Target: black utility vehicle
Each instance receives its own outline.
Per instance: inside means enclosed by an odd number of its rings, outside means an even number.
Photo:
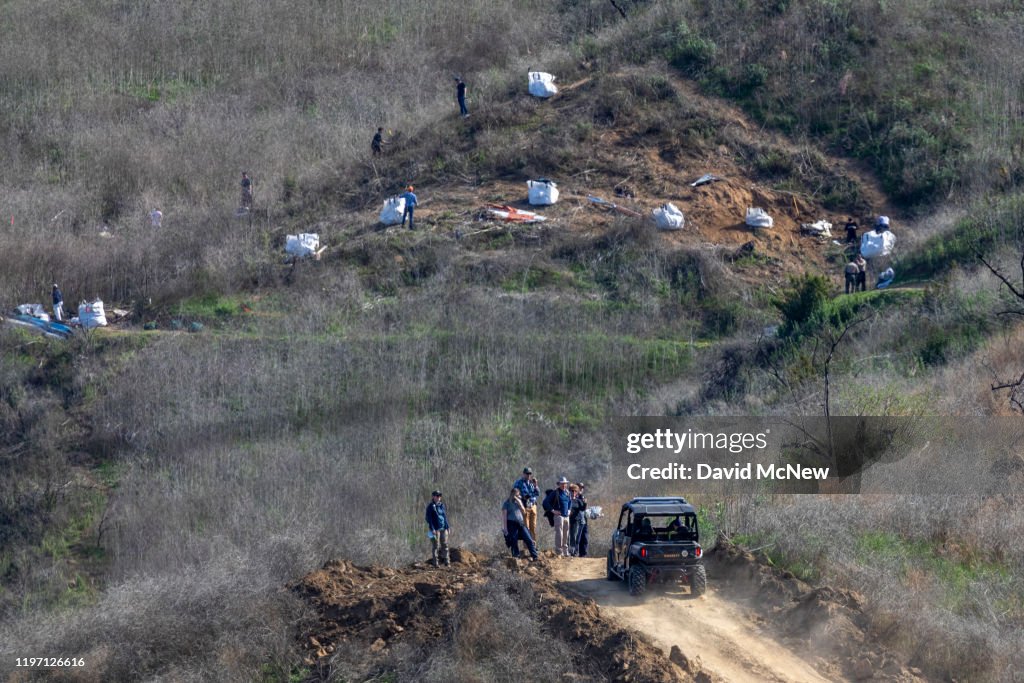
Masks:
[[[631,595],[641,595],[650,582],[676,581],[689,585],[692,596],[700,596],[706,591],[706,577],[705,568],[701,561],[703,551],[700,545],[696,510],[681,497],[636,497],[623,505],[617,527],[612,537],[612,548],[608,551],[607,578],[611,581],[620,580],[627,581]]]

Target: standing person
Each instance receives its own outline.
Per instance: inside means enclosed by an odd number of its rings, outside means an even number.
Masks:
[[[466,104],[466,84],[460,77],[456,77],[456,89],[457,99],[460,109],[460,113],[463,118],[470,116]]]
[[[241,200],[240,207],[247,210],[252,208],[253,198],[252,181],[247,173],[248,172],[242,172],[241,188]]]
[[[378,156],[382,154],[383,138],[383,128],[379,127],[372,140],[371,147],[373,156]]]
[[[585,486],[581,481],[578,485],[580,489],[580,497],[583,498],[583,503],[585,512],[582,515],[582,523],[580,529],[580,536],[578,540],[579,557],[587,557],[589,553],[589,527],[590,511],[585,496]]]
[[[569,482],[567,478],[563,476],[558,480],[558,488],[552,491],[550,495],[550,504],[554,529],[554,547],[556,556],[569,556],[568,546],[570,526],[569,516],[571,504],[571,499],[567,487]]]
[[[571,552],[574,556],[583,557],[587,556],[587,544],[583,543],[587,530],[587,502],[584,495],[584,486],[581,482],[570,486],[570,490],[574,491],[570,514],[570,544]]]
[[[58,322],[63,322],[63,296],[58,286],[55,282],[52,287],[52,303],[55,320]]]
[[[151,223],[152,228],[160,228],[161,226],[163,214],[158,208],[155,208],[150,212],[149,216]]]
[[[407,192],[400,196],[405,200],[405,205],[402,222],[403,228],[407,217],[408,219],[410,231],[414,229],[414,209],[417,204],[417,198],[414,192],[414,186],[408,185]]]
[[[432,546],[432,566],[439,567],[439,561],[443,560],[445,566],[450,566],[449,546],[448,546],[450,526],[445,505],[442,501],[442,493],[439,489],[432,492],[432,500],[427,506],[425,515]]]
[[[518,558],[520,554],[519,543],[520,539],[524,541],[530,553],[532,561],[536,561],[538,557],[536,546],[531,535],[524,524],[524,514],[525,509],[521,501],[521,495],[518,488],[513,487],[507,500],[503,503],[502,508],[503,529],[513,557]]]
[[[860,291],[866,291],[866,280],[867,262],[862,255],[858,255],[853,262],[857,265],[858,269],[856,281],[856,288]]]
[[[846,244],[857,244],[857,235],[858,225],[852,217],[848,219],[848,220],[845,226],[846,236]]]
[[[859,269],[859,267],[855,260],[852,260],[847,263],[844,270],[845,278],[845,293],[848,294],[857,290],[857,284]]]
[[[537,513],[537,499],[540,494],[539,487],[536,480],[533,476],[533,470],[528,466],[523,469],[522,477],[514,483],[514,487],[520,492],[520,500],[524,507],[524,519],[525,525],[532,538],[536,541],[537,537],[536,529]]]

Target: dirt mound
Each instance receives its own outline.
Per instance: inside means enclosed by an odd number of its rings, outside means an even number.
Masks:
[[[830,675],[854,680],[921,681],[922,674],[919,670],[903,666],[884,646],[877,634],[872,632],[870,621],[864,611],[862,597],[855,592],[827,587],[812,587],[789,572],[774,567],[765,555],[750,553],[720,538],[714,548],[704,555],[710,582],[715,582],[723,592],[754,598],[751,603],[757,605],[761,617],[773,626],[789,645],[802,649],[823,659],[832,670]]]
[[[332,658],[344,652],[358,652],[367,671],[379,676],[393,669],[394,653],[435,651],[442,644],[450,648],[453,633],[465,625],[457,611],[492,609],[476,600],[468,605],[459,599],[477,591],[495,590],[495,585],[517,604],[525,598],[508,579],[510,574],[525,578],[530,590],[530,614],[537,618],[544,638],[558,638],[571,653],[580,680],[603,680],[644,683],[699,681],[709,683],[712,679],[679,652],[672,661],[640,635],[620,627],[602,615],[594,601],[574,599],[558,591],[545,560],[537,564],[508,563],[507,558],[485,558],[461,549],[450,567],[436,569],[423,562],[401,569],[357,566],[345,560],[334,560],[308,575],[292,587],[316,612],[316,622],[299,638],[306,666],[331,669]],[[472,614],[473,623],[488,622],[493,616]]]

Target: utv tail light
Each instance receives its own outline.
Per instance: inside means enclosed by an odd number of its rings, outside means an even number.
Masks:
[[[640,549],[640,553],[639,553],[641,558],[646,558],[648,553],[647,554],[647,549],[648,548],[644,547]]]
[[[699,558],[702,557],[702,549],[700,545],[697,545],[694,553],[695,557]]]

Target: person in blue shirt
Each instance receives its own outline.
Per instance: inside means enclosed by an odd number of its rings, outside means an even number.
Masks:
[[[411,184],[407,189],[407,192],[400,196],[405,200],[405,205],[402,222],[403,228],[407,217],[409,224],[409,229],[414,230],[414,209],[417,204],[417,198],[414,192],[414,188]]]
[[[553,515],[554,537],[554,547],[556,556],[569,557],[569,541],[571,497],[567,489],[570,480],[563,476],[558,480],[558,488],[551,492],[551,510]]]
[[[55,283],[52,288],[52,302],[55,320],[58,322],[63,322],[63,296],[57,284]]]
[[[450,565],[449,547],[448,545],[450,526],[445,505],[442,501],[442,493],[439,489],[432,492],[432,501],[427,505],[425,516],[429,535],[432,545],[432,565],[435,567],[439,566],[439,562],[443,560],[445,567]]]
[[[530,467],[524,467],[522,477],[515,482],[514,486],[520,493],[520,499],[524,508],[524,523],[532,538],[536,541],[537,537],[536,531],[537,511],[536,507],[538,498],[540,494],[539,487]]]

